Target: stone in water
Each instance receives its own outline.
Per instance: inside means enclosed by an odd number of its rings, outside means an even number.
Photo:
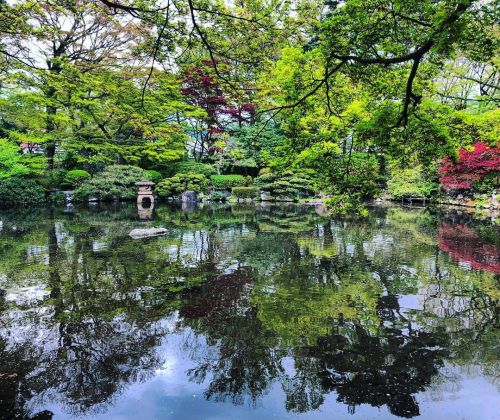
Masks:
[[[134,239],[137,239],[166,234],[168,230],[164,228],[145,228],[141,229],[133,229],[128,235]]]

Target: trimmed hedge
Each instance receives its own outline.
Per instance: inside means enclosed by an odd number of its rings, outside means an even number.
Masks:
[[[301,197],[313,196],[315,191],[314,186],[314,181],[310,174],[306,171],[295,172],[291,171],[286,171],[280,174],[276,173],[266,173],[254,179],[254,183],[262,190],[270,193],[274,197],[287,197],[295,199]]]
[[[10,207],[40,204],[44,203],[45,199],[45,194],[43,188],[33,180],[25,178],[12,177],[6,179],[0,180],[0,207]]]
[[[81,185],[83,182],[91,177],[90,173],[84,170],[69,170],[65,175],[63,181],[60,185],[64,188],[75,188]]]
[[[234,187],[246,186],[247,181],[245,177],[241,175],[214,175],[210,177],[212,185],[215,190],[229,190]]]
[[[164,178],[162,174],[159,172],[155,170],[146,170],[146,174],[149,180],[155,183],[158,183]]]
[[[208,180],[203,174],[187,173],[188,174],[179,173],[171,177],[163,180],[156,186],[156,191],[160,197],[165,198],[172,197],[180,195],[184,192],[189,190],[197,192],[203,192],[208,186]]]
[[[239,199],[245,199],[252,198],[252,199],[256,197],[258,192],[258,188],[254,187],[233,187],[232,190],[232,194],[238,198]]]
[[[218,191],[214,191],[210,196],[210,200],[212,201],[219,202],[223,202],[227,201],[227,196],[222,192]]]

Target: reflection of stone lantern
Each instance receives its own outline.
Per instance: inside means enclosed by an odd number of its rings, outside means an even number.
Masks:
[[[140,220],[148,220],[152,218],[154,206],[154,189],[155,183],[150,181],[142,180],[134,184],[138,187],[137,206]]]

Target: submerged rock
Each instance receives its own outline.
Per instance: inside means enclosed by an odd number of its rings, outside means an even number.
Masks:
[[[168,230],[164,228],[144,228],[140,229],[133,229],[128,235],[134,239],[137,239],[166,234]]]

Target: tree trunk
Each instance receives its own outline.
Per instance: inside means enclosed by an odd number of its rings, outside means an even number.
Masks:
[[[45,153],[47,160],[49,170],[54,169],[54,158],[56,150],[56,140],[54,137],[54,132],[56,128],[55,120],[57,112],[57,108],[53,103],[58,90],[53,86],[49,86],[46,91],[47,95],[47,102],[46,111],[47,115],[46,124],[46,131],[48,135],[48,140],[46,144]],[[54,60],[48,63],[49,72],[54,75],[58,75],[62,70],[61,66],[57,62],[53,63],[61,56],[61,52],[58,50],[54,52]]]
[[[55,130],[55,117],[57,112],[57,108],[52,105],[51,103],[56,93],[56,88],[50,87],[47,92],[47,96],[49,103],[46,108],[47,117],[46,126],[46,130],[49,136],[49,139],[46,144],[45,152],[47,160],[49,170],[54,169],[54,159],[56,147],[56,143],[53,134]]]

